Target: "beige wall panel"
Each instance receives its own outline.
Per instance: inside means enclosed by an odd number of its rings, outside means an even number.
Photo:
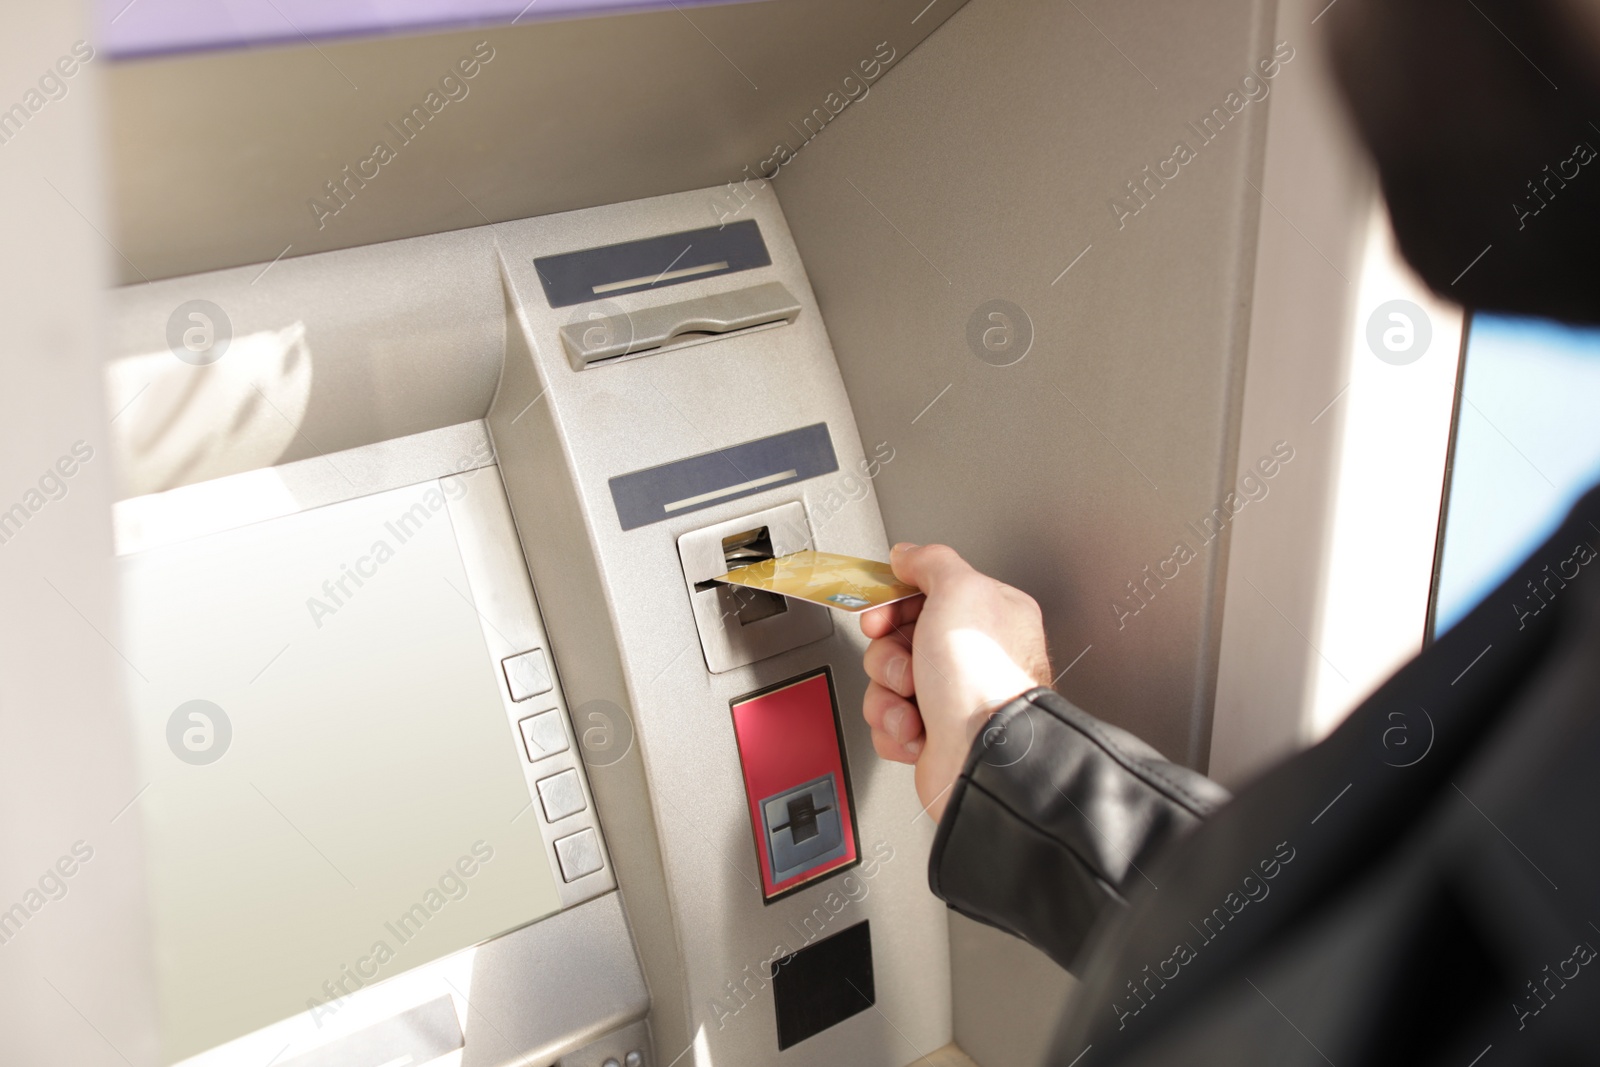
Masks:
[[[26,122],[0,140],[0,376],[0,706],[0,1019],[0,1064],[148,1067],[155,1062],[154,999],[137,814],[128,810],[140,791],[121,694],[125,678],[140,685],[121,657],[110,543],[111,452],[100,380],[100,290],[111,251],[100,235],[106,228],[98,146],[102,60],[79,66],[45,98],[39,81],[90,35],[83,3],[7,4],[0,42],[0,108],[22,102]]]
[[[1191,528],[1233,491],[1237,405],[1248,325],[1264,106],[1251,102],[1134,216],[1119,221],[1110,203],[1144,167],[1170,157],[1179,140],[1200,144],[1188,123],[1221,106],[1272,44],[1261,3],[1114,5],[981,0],[968,6],[779,176],[776,187],[818,293],[866,442],[889,441],[908,458],[878,479],[890,539],[950,542],[980,567],[1030,591],[1043,603],[1058,671],[1062,690],[1094,713],[1131,728],[1176,760],[1205,766],[1219,605],[1214,595],[1226,535],[1205,545]],[[998,298],[1018,305],[1032,322],[1033,345],[1021,361],[1002,368],[978,359],[967,340],[968,322],[982,303]],[[1114,603],[1137,607],[1126,586],[1171,557],[1179,540],[1197,552],[1136,614],[1119,619]]]
[[[1211,774],[1233,789],[1312,740],[1311,702],[1322,642],[1316,630],[1323,604],[1330,521],[1349,382],[1349,325],[1357,293],[1366,222],[1374,189],[1328,71],[1322,22],[1314,22],[1328,0],[1283,0],[1279,15],[1279,38],[1295,42],[1299,56],[1278,81],[1269,123],[1267,156],[1259,185],[1272,206],[1262,210],[1239,452],[1239,477],[1280,441],[1292,446],[1295,457],[1272,482],[1269,496],[1242,512],[1235,525],[1227,582],[1212,743]]]

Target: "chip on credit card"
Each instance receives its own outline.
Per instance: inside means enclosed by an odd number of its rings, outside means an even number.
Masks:
[[[746,587],[819,604],[848,613],[855,613],[918,595],[920,590],[896,578],[889,564],[842,554],[805,550],[735,569],[712,580]]]

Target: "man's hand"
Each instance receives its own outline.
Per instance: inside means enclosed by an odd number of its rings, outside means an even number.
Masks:
[[[958,775],[974,738],[996,708],[1033,687],[1050,684],[1051,675],[1039,607],[1029,595],[979,573],[947,546],[898,544],[890,555],[896,576],[922,590],[923,596],[872,609],[859,616],[863,633],[871,639],[863,658],[870,681],[862,705],[878,754],[886,759],[915,764],[918,796],[934,820],[941,816],[949,788]]]

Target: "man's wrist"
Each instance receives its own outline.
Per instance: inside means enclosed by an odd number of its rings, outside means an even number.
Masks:
[[[940,731],[938,742],[930,731],[927,747],[915,766],[919,795],[926,811],[936,822],[941,818],[950,794],[967,763],[973,746],[978,740],[994,714],[1026,692],[1038,686],[1030,679],[1024,679],[1024,687],[1005,697],[983,701],[969,714],[960,731]]]

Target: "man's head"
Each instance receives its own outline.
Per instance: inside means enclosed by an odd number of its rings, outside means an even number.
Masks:
[[[1327,16],[1334,34],[1334,64],[1360,133],[1375,159],[1402,253],[1436,291],[1470,307],[1600,322],[1600,0],[1338,0]]]

